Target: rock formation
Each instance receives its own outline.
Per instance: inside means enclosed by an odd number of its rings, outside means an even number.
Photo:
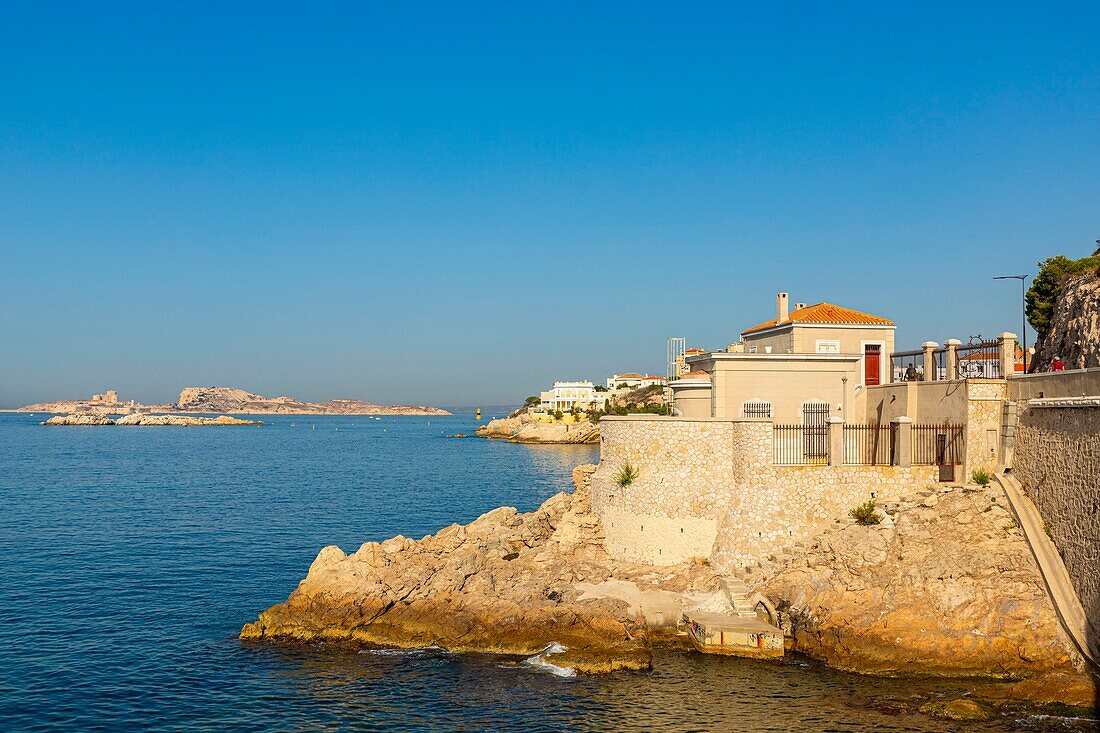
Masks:
[[[76,426],[105,425],[134,426],[241,426],[262,425],[263,421],[252,421],[224,415],[212,418],[208,417],[172,415],[155,415],[139,413],[132,413],[116,419],[110,418],[103,414],[91,413],[74,413],[72,414],[52,417],[40,424],[55,426],[61,425]]]
[[[577,491],[552,497],[533,513],[521,514],[509,506],[497,509],[464,526],[453,525],[418,541],[399,536],[380,543],[370,541],[348,556],[337,547],[324,547],[289,600],[265,611],[241,631],[241,639],[322,640],[406,648],[436,645],[452,650],[532,655],[557,642],[566,650],[553,658],[553,664],[586,672],[646,668],[651,662],[650,642],[662,625],[645,619],[659,613],[673,626],[679,617],[679,599],[717,584],[710,568],[699,563],[660,568],[620,564],[603,551],[600,521],[589,511],[587,478],[594,466],[576,470]]]
[[[1069,369],[1087,368],[1100,366],[1100,276],[1093,272],[1068,276],[1056,301],[1048,329],[1041,337],[1036,346],[1035,363],[1040,371],[1047,369],[1054,356],[1059,356]]]
[[[600,442],[599,424],[585,420],[578,423],[567,423],[563,421],[550,422],[538,419],[529,414],[522,413],[512,417],[495,419],[483,426],[477,427],[476,434],[480,437],[502,439],[511,442],[537,444],[595,444]]]
[[[886,505],[881,525],[867,526],[844,522],[768,570],[755,583],[790,619],[794,648],[840,669],[879,674],[927,674],[961,676],[1030,677],[1056,673],[1072,674],[1081,662],[1059,624],[1035,562],[999,488],[931,488],[902,502]]]
[[[284,396],[269,398],[237,388],[221,387],[188,387],[181,391],[176,407],[181,412],[227,412],[247,414],[322,414],[373,415],[450,415],[446,410],[424,406],[398,405],[385,406],[356,400],[337,399],[319,403],[311,403]]]
[[[448,411],[437,408],[419,405],[396,405],[386,406],[355,400],[336,399],[318,403],[304,402],[291,397],[269,398],[237,388],[223,387],[187,387],[182,390],[177,403],[166,405],[144,405],[133,402],[119,404],[115,390],[109,390],[106,395],[94,395],[91,400],[67,400],[29,405],[19,408],[18,412],[93,413],[104,415],[159,412],[263,414],[372,415],[450,415]]]
[[[324,548],[287,601],[269,608],[240,632],[244,640],[313,641],[408,648],[436,645],[450,650],[532,655],[557,642],[566,649],[553,663],[587,673],[648,667],[653,643],[684,638],[679,627],[684,612],[721,609],[720,578],[706,561],[659,567],[618,561],[604,551],[602,523],[590,508],[588,478],[596,467],[583,465],[574,472],[576,492],[552,497],[533,513],[521,514],[509,507],[497,508],[465,526],[454,525],[418,541],[399,536],[381,543],[369,542],[350,555],[333,546]],[[1095,687],[1062,632],[1029,551],[998,489],[932,488],[888,507],[883,524],[869,527],[842,521],[807,547],[775,561],[749,582],[775,602],[795,649],[842,669],[866,673],[1023,678],[1016,686],[975,688],[984,698],[1055,700],[1086,706]]]

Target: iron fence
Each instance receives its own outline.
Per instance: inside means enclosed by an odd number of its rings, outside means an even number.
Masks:
[[[979,341],[979,342],[957,347],[957,357],[956,374],[951,377],[957,379],[976,378],[1001,378],[1000,349],[999,341]]]
[[[850,465],[891,465],[895,464],[897,427],[895,424],[845,424],[843,427],[844,463]]]
[[[912,464],[917,465],[954,465],[961,464],[965,455],[965,440],[962,424],[943,423],[938,425],[912,425]]]
[[[892,382],[919,381],[924,380],[923,350],[913,350],[911,351],[896,352],[890,355],[891,366],[890,373]]]
[[[773,426],[773,464],[778,465],[825,465],[829,464],[830,423],[816,425],[783,425],[777,424]]]

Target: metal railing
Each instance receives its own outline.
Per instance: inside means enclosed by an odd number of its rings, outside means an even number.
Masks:
[[[1001,378],[1000,347],[999,341],[981,341],[964,346],[956,347],[957,357],[956,374],[951,377],[957,379],[976,378]]]
[[[848,465],[893,465],[896,461],[896,444],[897,428],[896,424],[845,424],[843,427],[844,463]]]
[[[773,425],[773,464],[778,465],[794,466],[805,465],[827,465],[829,461],[830,439],[830,423],[819,425]]]
[[[938,425],[912,425],[912,464],[917,465],[955,465],[963,463],[965,452],[965,439],[962,424],[943,423]]]
[[[890,368],[891,382],[920,381],[924,379],[923,368],[923,350],[912,350],[908,351],[896,352],[890,355]]]

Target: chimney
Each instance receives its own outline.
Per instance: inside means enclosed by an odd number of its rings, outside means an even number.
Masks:
[[[782,324],[789,321],[789,294],[785,292],[778,293],[776,302],[777,306],[777,324]]]
[[[807,303],[796,303],[795,306],[795,311],[801,310],[807,307]]]

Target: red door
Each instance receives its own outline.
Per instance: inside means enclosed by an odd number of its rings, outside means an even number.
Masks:
[[[880,373],[881,375],[881,345],[873,344],[875,345],[865,345],[864,361],[865,367],[865,372],[864,385],[869,386],[879,385],[881,382]]]

